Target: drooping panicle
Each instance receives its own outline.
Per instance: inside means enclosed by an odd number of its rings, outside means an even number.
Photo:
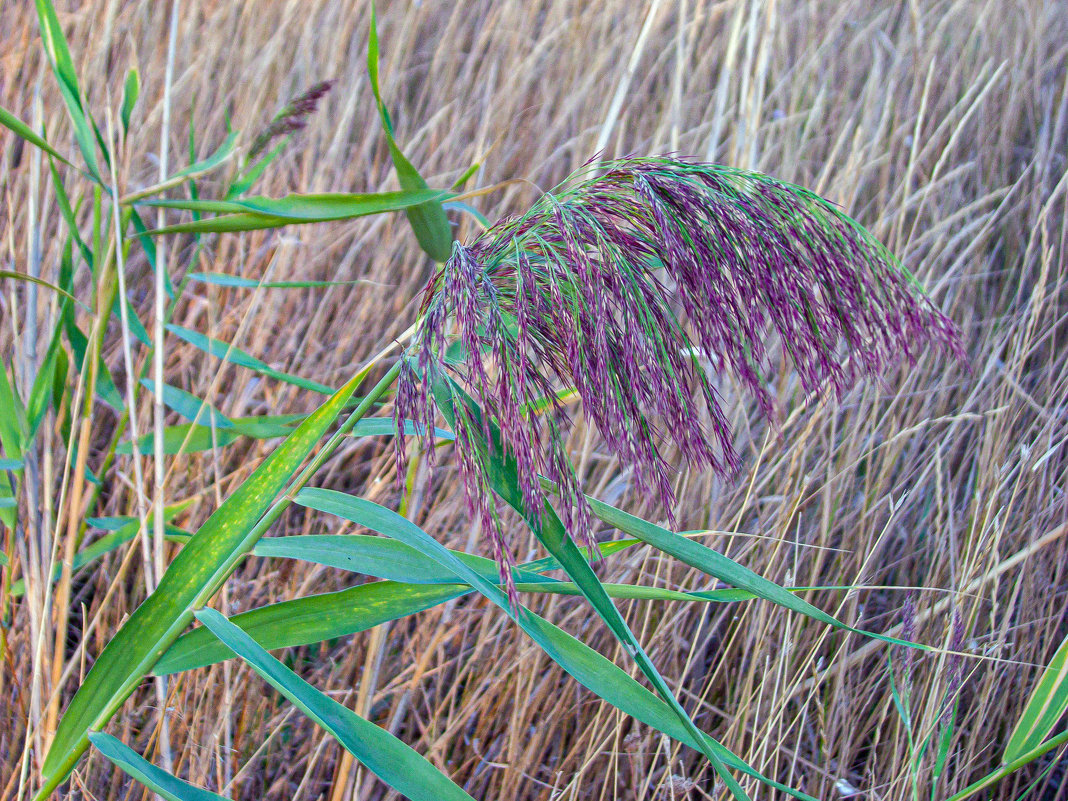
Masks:
[[[483,439],[489,439],[489,419],[498,423],[502,445],[515,460],[525,508],[536,518],[546,504],[539,475],[557,484],[561,516],[570,531],[593,547],[589,509],[563,443],[571,419],[556,393],[574,389],[585,415],[642,491],[658,498],[673,521],[672,468],[661,449],[669,441],[689,463],[727,475],[738,469],[739,459],[716,386],[721,375],[732,374],[765,415],[772,416],[775,400],[769,380],[777,340],[805,393],[846,392],[862,377],[876,375],[901,360],[912,361],[929,342],[964,359],[957,333],[891,253],[859,225],[814,193],[759,174],[660,156],[590,164],[519,217],[503,219],[466,245],[455,245],[452,257],[428,286],[423,303],[424,320],[412,348],[422,372],[450,371],[483,409]],[[497,549],[501,530],[476,457],[464,453],[474,420],[456,421],[464,486]],[[410,388],[398,393],[398,404],[420,421],[432,420],[431,396]],[[459,343],[460,359],[446,359],[449,342]],[[416,381],[416,371],[405,371],[401,381]]]
[[[266,150],[274,139],[301,131],[307,124],[307,119],[316,109],[320,101],[330,90],[334,83],[333,79],[317,83],[289,101],[272,119],[270,123],[257,135],[250,146],[248,157],[250,161]]]

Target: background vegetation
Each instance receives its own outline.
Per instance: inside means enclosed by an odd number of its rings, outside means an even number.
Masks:
[[[853,587],[810,597],[849,624],[899,635],[913,604],[915,639],[992,658],[966,661],[960,708],[942,771],[930,754],[916,765],[890,689],[887,648],[762,603],[719,605],[623,601],[627,618],[698,724],[764,773],[823,798],[946,797],[995,767],[1032,688],[1064,636],[1068,382],[1065,255],[1068,236],[1068,6],[1062,2],[753,2],[505,2],[381,4],[383,91],[404,149],[434,187],[451,184],[456,168],[481,160],[477,186],[522,179],[476,201],[489,219],[521,209],[602,147],[608,155],[672,151],[770,173],[839,201],[904,260],[962,329],[974,372],[932,356],[837,405],[805,407],[785,396],[781,437],[726,392],[747,464],[737,484],[689,473],[678,477],[682,527],[711,530],[705,541],[781,584]],[[478,798],[704,798],[719,794],[704,760],[614,712],[569,679],[481,599],[465,598],[365,634],[287,653],[287,663],[315,685],[399,734]],[[131,65],[140,69],[142,88],[124,154],[158,152],[167,40],[177,42],[169,125],[172,163],[187,164],[191,126],[200,159],[225,140],[227,116],[241,131],[259,131],[287,99],[323,78],[338,81],[309,125],[264,176],[263,193],[388,190],[397,186],[364,71],[369,8],[361,2],[183,2],[172,33],[169,3],[61,3],[60,14],[90,105],[118,110],[117,88]],[[354,281],[346,286],[251,290],[201,283],[176,309],[174,323],[235,344],[278,370],[334,386],[409,326],[431,266],[401,215],[203,240],[194,269],[274,281]],[[172,679],[165,710],[176,773],[234,798],[379,799],[388,791],[236,661]],[[35,681],[50,689],[52,644],[35,656],[31,635],[44,614],[42,596],[18,596],[5,568],[0,597],[5,626],[0,679],[0,799],[17,795],[24,723],[48,714],[29,702]],[[61,213],[29,149],[0,131],[0,269],[23,271],[38,256],[45,279],[55,275],[63,246]],[[63,154],[74,152],[65,111],[40,47],[34,6],[7,2],[0,9],[0,106],[42,125]],[[166,347],[167,382],[208,401],[228,417],[308,412],[315,400],[299,389],[216,359],[172,336]],[[72,587],[69,647],[78,646],[82,622],[103,611],[79,658],[90,658],[144,596],[139,560],[120,550],[77,577]],[[174,461],[167,502],[187,501],[173,524],[194,529],[269,451],[267,443],[245,440]],[[255,560],[240,568],[215,603],[227,615],[279,600],[350,585],[352,575],[299,562]],[[392,452],[381,439],[355,439],[329,466],[318,483],[395,505]],[[406,514],[452,548],[480,548],[451,475],[441,470],[417,484]],[[27,337],[21,316],[32,294],[25,283],[4,279],[0,351],[19,379],[31,381],[49,342]],[[588,493],[648,516],[656,514],[580,425],[573,440]],[[645,549],[630,549],[599,567],[603,579],[707,590],[707,578]],[[910,708],[916,731],[931,731],[954,681],[949,659],[915,655]],[[625,665],[583,601],[551,595],[532,607]],[[147,682],[108,730],[153,757],[159,701]],[[72,796],[139,799],[143,791],[96,754],[77,771]],[[1059,753],[1054,752],[990,790],[990,798],[1015,799],[1039,776],[1030,798],[1061,798]],[[120,457],[96,515],[137,514],[129,457]],[[146,324],[151,314],[152,272],[139,255],[126,264],[129,298]],[[338,532],[337,521],[294,507],[276,527],[289,533]],[[44,488],[54,484],[61,439],[48,417],[38,467]],[[141,157],[116,166],[128,191],[155,183],[158,165]],[[23,498],[30,511],[28,536],[41,536],[51,497]],[[42,289],[36,299],[41,331],[55,313],[54,297]],[[124,355],[111,338],[104,359],[120,377]],[[519,560],[541,555],[516,525]],[[3,553],[17,563],[15,534],[5,527]],[[178,240],[175,264],[188,262],[194,242]],[[140,431],[150,430],[151,396],[144,394]]]

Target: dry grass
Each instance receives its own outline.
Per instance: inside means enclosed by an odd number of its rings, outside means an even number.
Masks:
[[[682,525],[746,534],[710,534],[705,541],[782,584],[855,586],[810,597],[851,624],[887,631],[900,623],[905,587],[914,587],[922,641],[945,645],[954,608],[964,617],[970,661],[948,768],[934,795],[942,798],[993,768],[1039,670],[1065,635],[1068,394],[1067,325],[1068,2],[1021,0],[784,2],[574,3],[470,0],[464,3],[381,3],[384,89],[409,156],[437,186],[488,152],[477,184],[521,180],[479,200],[488,217],[519,209],[591,155],[599,141],[610,154],[675,151],[762,171],[814,188],[850,210],[904,259],[963,330],[974,372],[930,357],[837,405],[804,407],[788,372],[781,374],[782,437],[731,402],[747,469],[733,486],[700,474],[679,476]],[[643,799],[720,797],[712,772],[696,755],[637,726],[578,687],[485,602],[467,598],[367,634],[292,651],[285,658],[312,682],[397,732],[479,799]],[[722,606],[624,602],[628,618],[699,724],[761,770],[821,798],[911,798],[907,745],[888,690],[887,650],[762,603]],[[368,9],[363,2],[183,2],[174,80],[171,159],[183,164],[191,108],[201,156],[222,139],[227,111],[238,128],[254,132],[292,94],[325,77],[339,80],[324,109],[267,178],[264,192],[392,189],[394,180],[363,70]],[[176,322],[237,344],[278,368],[331,383],[410,325],[413,297],[430,272],[401,216],[216,239],[194,268],[285,279],[367,279],[354,287],[253,293],[206,286],[177,310]],[[172,680],[166,712],[177,773],[235,798],[377,799],[389,793],[237,662]],[[92,105],[101,109],[129,64],[140,66],[144,91],[119,181],[131,190],[154,182],[158,147],[169,3],[61,2],[61,16]],[[9,611],[0,687],[0,799],[15,798],[26,721],[46,714],[29,704],[34,680],[50,691],[53,646],[33,651],[44,596],[32,593]],[[316,400],[168,340],[167,379],[234,416],[309,410]],[[4,3],[0,13],[0,105],[30,120],[35,86],[41,85],[44,124],[64,152],[71,147],[63,109],[40,52],[32,4]],[[32,158],[2,132],[0,251],[4,269],[26,264],[32,230],[41,227],[43,276],[58,269],[60,214],[32,179]],[[65,659],[76,659],[75,678],[145,592],[137,555],[120,575],[121,553],[74,580]],[[193,499],[180,524],[196,526],[268,450],[256,442],[177,460],[167,483],[168,500]],[[227,613],[345,585],[352,577],[306,564],[255,560],[239,569],[216,604]],[[391,456],[376,442],[356,441],[336,457],[319,482],[394,504]],[[479,548],[447,470],[424,482],[409,515],[451,547]],[[643,548],[608,561],[604,578],[703,589],[703,577]],[[591,494],[655,516],[581,428],[574,440]],[[112,723],[112,732],[154,759],[157,699],[148,682]],[[144,793],[97,755],[80,766],[69,796],[90,799],[141,798]],[[623,665],[626,660],[580,600],[552,597],[537,608]],[[929,727],[940,714],[948,673],[943,656],[918,658],[914,680],[916,717]],[[15,315],[26,288],[7,281],[2,298],[1,354],[23,366],[24,330]],[[135,510],[131,461],[123,458],[107,488],[105,514]],[[62,454],[58,434],[48,431],[39,464],[46,517]],[[142,258],[126,265],[133,298],[147,321],[153,278]],[[277,527],[290,533],[338,530],[332,521],[292,510]],[[989,798],[1015,799],[1049,762],[1047,758],[997,787]],[[1029,798],[1068,798],[1058,766]],[[7,530],[3,550],[26,569],[27,552]],[[40,516],[23,535],[48,551]],[[42,291],[38,324],[45,330],[55,307]],[[83,620],[101,619],[79,652]],[[112,344],[105,356],[120,374],[122,353]],[[928,788],[931,760],[920,765],[920,788]],[[144,398],[141,431],[150,430],[150,400]],[[534,549],[516,527],[519,557]],[[97,420],[101,443],[114,419]]]

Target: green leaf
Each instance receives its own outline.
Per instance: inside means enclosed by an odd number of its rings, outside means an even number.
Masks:
[[[335,286],[348,286],[363,283],[363,278],[349,281],[262,281],[223,273],[211,272],[206,273],[194,272],[186,275],[187,279],[199,282],[226,287],[255,289],[266,288],[315,288]]]
[[[37,798],[46,798],[68,775],[88,746],[87,732],[106,723],[190,621],[193,611],[210,599],[262,533],[255,526],[344,407],[364,375],[356,375],[294,431],[208,519],[175,558],[150,597],[137,608],[103,650],[76,693],[61,720],[42,768],[43,784]]]
[[[0,124],[7,128],[20,137],[41,149],[53,157],[68,165],[73,166],[41,136],[37,134],[26,124],[5,109],[0,108]]]
[[[295,194],[277,199],[258,197],[235,200],[141,200],[143,205],[212,213],[223,215],[207,219],[150,230],[148,234],[192,232],[201,233],[238,231],[280,227],[285,225],[343,220],[407,209],[425,203],[430,199],[447,197],[448,193],[429,189],[424,186],[394,192],[359,194],[346,193],[301,195]]]
[[[98,356],[97,396],[107,405],[121,415],[125,410],[125,404],[116,386],[109,370],[102,357]],[[67,314],[64,318],[64,328],[75,358],[75,362],[80,368],[86,364],[86,353],[88,346],[88,338],[75,323],[73,314]]]
[[[62,95],[74,130],[75,138],[83,155],[91,177],[100,182],[100,172],[96,155],[96,142],[87,110],[83,106],[81,93],[70,52],[53,4],[48,0],[35,0],[43,43]]]
[[[152,348],[152,342],[145,327],[133,306],[126,298],[127,319],[130,330],[134,337],[148,348]],[[114,302],[112,308],[112,313],[115,318],[121,320],[121,309],[119,304],[123,299],[120,293],[116,293]]]
[[[264,375],[317,393],[329,395],[333,393],[333,388],[319,383],[288,374],[271,368],[267,364],[244,351],[223,341],[206,336],[196,331],[173,324],[167,324],[166,330],[212,356],[256,371]]]
[[[9,278],[15,280],[26,281],[49,289],[69,300],[73,301],[84,307],[73,295],[61,288],[43,279],[15,271],[0,270],[0,278]]]
[[[486,468],[486,478],[495,493],[523,517],[544,547],[558,561],[645,676],[699,745],[702,752],[736,799],[749,799],[740,784],[726,768],[718,753],[702,739],[702,734],[670,689],[617,609],[589,564],[570,537],[552,506],[546,501],[538,519],[525,507],[513,459],[502,458],[504,451],[495,425],[491,424],[492,447],[482,439],[481,412],[457,384],[450,379],[448,385],[440,380],[434,382],[435,399],[442,413],[455,430],[456,414],[455,401],[465,404],[467,413],[474,422],[470,438],[472,447],[482,450],[482,461]]]
[[[28,427],[25,408],[14,385],[9,379],[4,365],[0,361],[0,443],[7,458],[21,460],[25,450]]]
[[[193,423],[207,428],[226,429],[234,429],[234,423],[207,402],[189,393],[168,384],[163,385],[162,400],[166,406]],[[155,392],[154,382],[146,378],[142,378],[139,383],[150,391]]]
[[[1002,761],[1008,765],[1043,743],[1068,708],[1068,637],[1059,647],[1037,683],[1006,745]]]
[[[379,85],[379,49],[376,12],[373,2],[370,24],[367,63],[368,74],[396,173],[402,189],[415,191],[428,188],[426,181],[401,151],[395,140],[392,123],[387,109],[381,97]],[[440,200],[431,200],[408,209],[406,213],[421,248],[437,262],[445,262],[451,257],[453,236],[451,226]]]
[[[32,441],[42,420],[52,398],[56,372],[61,364],[60,357],[62,350],[62,326],[57,324],[54,329],[45,357],[32,386],[28,400],[26,412],[27,422],[27,440]]]
[[[456,575],[433,559],[395,539],[363,535],[302,535],[261,539],[254,550],[255,555],[263,557],[277,557],[303,560],[379,578],[412,584],[456,584]],[[454,556],[492,583],[498,581],[499,571],[495,562],[480,556],[453,551]],[[538,584],[555,580],[524,571],[516,571],[516,580]],[[387,517],[377,524],[388,529],[392,528],[391,522]]]
[[[231,427],[212,430],[210,426],[185,423],[166,427],[164,431],[164,453],[169,455],[197,453],[228,445],[244,437],[261,440],[287,436],[296,424],[305,419],[305,415],[281,415],[238,418],[230,418]],[[366,418],[358,421],[350,433],[351,437],[392,436],[396,432],[392,418]],[[139,453],[150,455],[153,451],[153,434],[146,434],[139,439]],[[132,453],[132,442],[124,441],[117,446],[117,453],[125,455]],[[407,435],[421,434],[412,421],[404,421]],[[452,439],[452,434],[442,429],[435,429],[435,434],[441,439]]]
[[[209,156],[196,162],[174,174],[171,179],[198,175],[212,170],[226,161],[233,153],[236,147],[239,132],[231,132],[217,150]]]
[[[710,750],[730,766],[801,798],[810,798],[768,780],[706,735],[685,725],[673,708],[640,685],[626,673],[592,649],[523,607],[513,613],[504,591],[472,569],[455,555],[408,520],[371,502],[331,490],[308,488],[298,494],[296,502],[307,507],[332,514],[395,537],[452,570],[460,580],[475,588],[507,614],[555,661],[582,684],[624,712],[703,752]],[[330,620],[336,626],[339,622],[336,617]]]
[[[89,739],[99,752],[128,775],[169,801],[228,801],[224,797],[185,782],[149,762],[115,737],[102,732],[90,732]]]
[[[260,539],[253,552],[255,556],[286,558],[302,560],[378,578],[409,584],[456,584],[455,574],[413,548],[393,539],[364,535],[302,535]],[[733,589],[702,592],[683,592],[660,588],[625,584],[603,584],[610,597],[645,600],[672,600],[692,602],[730,602],[752,598],[750,593]],[[577,585],[539,575],[526,569],[516,569],[513,574],[519,592],[573,595],[581,594]],[[499,584],[499,569],[493,560],[452,550],[455,556],[489,581]]]
[[[268,653],[239,627],[215,610],[206,608],[196,612],[197,619],[266,681],[320,726],[327,730],[358,760],[386,784],[414,801],[475,801],[419,753],[387,731],[362,718],[349,709],[313,687]]]
[[[17,470],[21,470],[24,466],[24,460],[20,458],[18,459],[0,458],[0,471]]]
[[[341,591],[301,598],[261,607],[234,616],[232,620],[268,650],[314,643],[366,630],[382,623],[408,616],[470,592],[466,585],[418,585],[382,581],[364,584]],[[213,664],[228,658],[230,653],[206,629],[194,629],[177,639],[154,666],[155,675],[167,675]]]
[[[136,68],[131,68],[128,72],[124,83],[123,94],[120,117],[124,134],[128,133],[132,112],[140,93],[140,82],[139,73]]]
[[[604,522],[718,579],[761,598],[834,627],[897,645],[924,650],[932,650],[928,646],[848,626],[822,610],[796,596],[794,592],[757,574],[707,546],[587,496],[593,514]]]
[[[250,168],[247,164],[245,169],[234,181],[226,193],[227,200],[239,197],[249,190],[267,168],[285,149],[291,137],[284,137],[282,141],[257,161]]]

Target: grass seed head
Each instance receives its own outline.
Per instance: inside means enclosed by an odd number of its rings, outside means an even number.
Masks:
[[[482,409],[485,435],[491,418],[499,424],[501,442],[514,458],[526,508],[537,516],[545,504],[539,473],[559,485],[561,514],[569,531],[592,543],[589,509],[563,444],[570,417],[555,395],[559,387],[576,389],[586,415],[643,492],[659,499],[670,519],[675,502],[671,468],[661,449],[670,441],[691,464],[728,476],[739,467],[739,458],[716,386],[717,376],[731,372],[769,418],[775,409],[769,378],[775,334],[806,393],[842,395],[864,377],[877,375],[901,361],[912,361],[930,343],[964,359],[956,329],[887,249],[832,204],[807,190],[755,173],[663,156],[591,163],[520,216],[501,220],[454,253],[425,291],[423,323],[412,347],[425,374],[449,370],[466,386]],[[480,476],[479,454],[469,452],[456,431],[468,500],[485,520],[493,501]],[[432,418],[426,389],[402,388],[396,412],[423,420]],[[462,350],[462,360],[446,360],[447,345],[455,340]],[[415,381],[415,371],[406,371],[401,381]],[[496,549],[500,531],[490,526]]]

